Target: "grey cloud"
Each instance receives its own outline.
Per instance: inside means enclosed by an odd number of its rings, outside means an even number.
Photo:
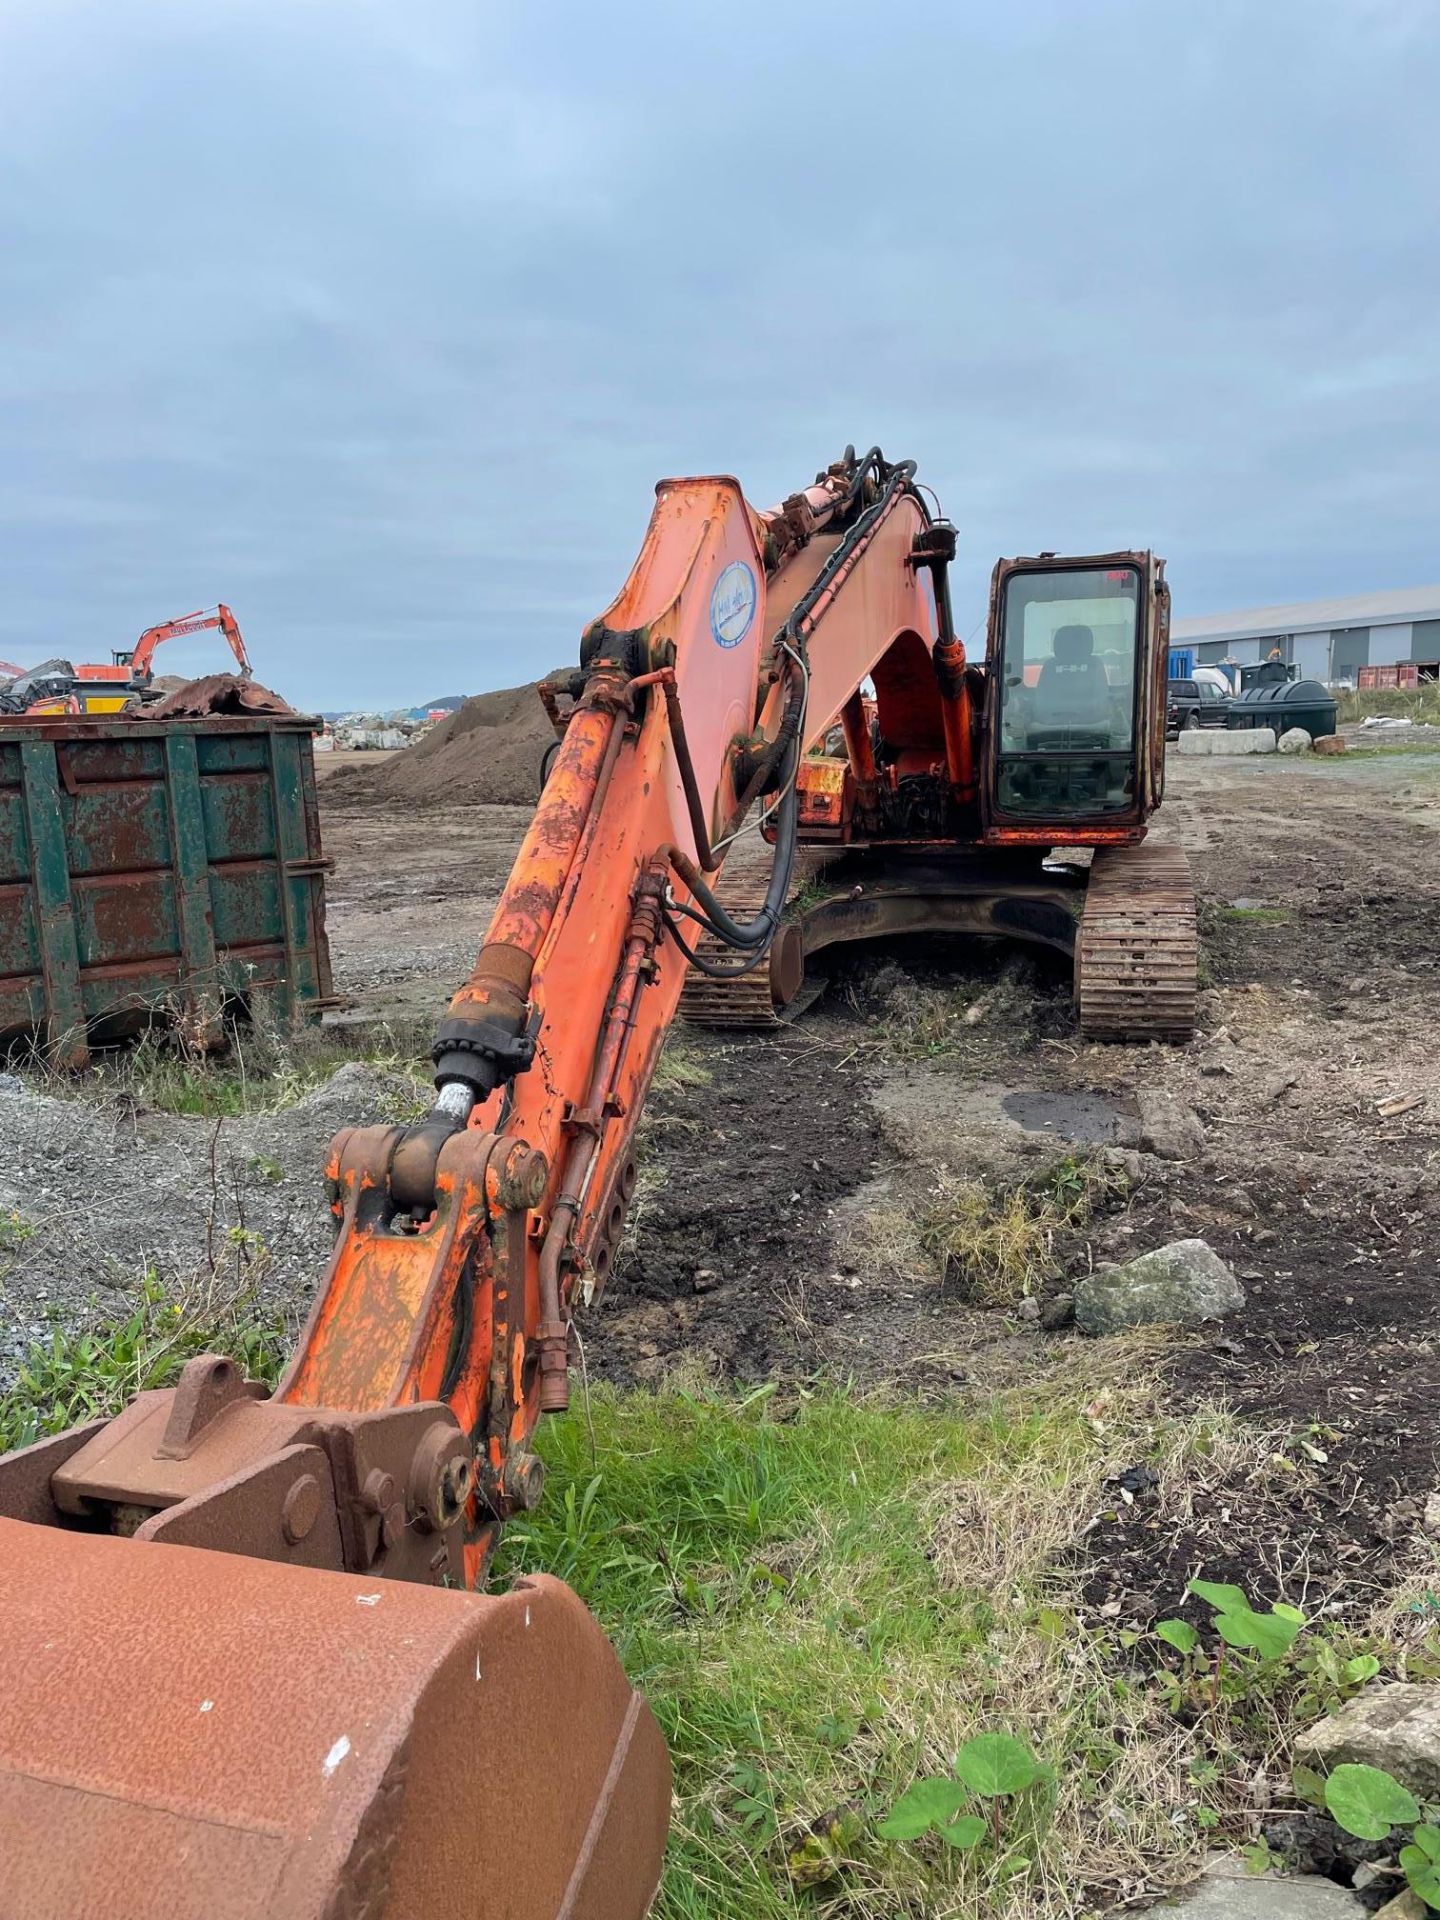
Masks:
[[[1440,467],[1437,16],[1403,0],[1221,4],[828,5],[821,16],[760,7],[408,4],[34,0],[0,20],[0,655],[105,654],[151,620],[222,596],[237,608],[261,672],[313,704],[386,702],[518,679],[563,658],[624,577],[662,473],[734,470],[758,505],[790,491],[851,438],[915,456],[962,528],[961,619],[972,630],[998,552],[1152,542],[1169,556],[1178,606],[1195,612],[1432,578]]]

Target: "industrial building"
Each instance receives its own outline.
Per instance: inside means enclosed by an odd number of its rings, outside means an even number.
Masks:
[[[1263,660],[1278,649],[1283,660],[1296,666],[1299,676],[1336,684],[1356,684],[1361,668],[1411,662],[1419,663],[1422,679],[1440,667],[1440,584],[1174,620],[1171,639],[1173,648],[1192,650],[1194,666]]]

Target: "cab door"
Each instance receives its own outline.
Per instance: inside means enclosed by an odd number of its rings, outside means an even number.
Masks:
[[[1043,556],[1001,561],[992,576],[987,667],[986,734],[982,773],[982,838],[991,844],[1100,844],[1138,839],[1163,790],[1165,703],[1170,604],[1161,562],[1148,552],[1125,551],[1084,557]]]

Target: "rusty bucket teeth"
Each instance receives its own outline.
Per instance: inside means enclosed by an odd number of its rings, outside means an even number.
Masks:
[[[1097,850],[1091,867],[1076,952],[1077,999],[1082,1036],[1095,1040],[1184,1042],[1192,1036],[1196,1019],[1197,941],[1194,891],[1187,854],[1179,846],[1146,840],[1138,846]]]

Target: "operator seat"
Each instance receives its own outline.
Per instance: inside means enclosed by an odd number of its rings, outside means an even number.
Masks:
[[[1031,749],[1042,743],[1036,736],[1064,729],[1103,733],[1108,746],[1112,719],[1111,690],[1103,662],[1094,656],[1094,631],[1086,624],[1068,624],[1055,630],[1052,658],[1042,665],[1036,687],[1031,733]]]

